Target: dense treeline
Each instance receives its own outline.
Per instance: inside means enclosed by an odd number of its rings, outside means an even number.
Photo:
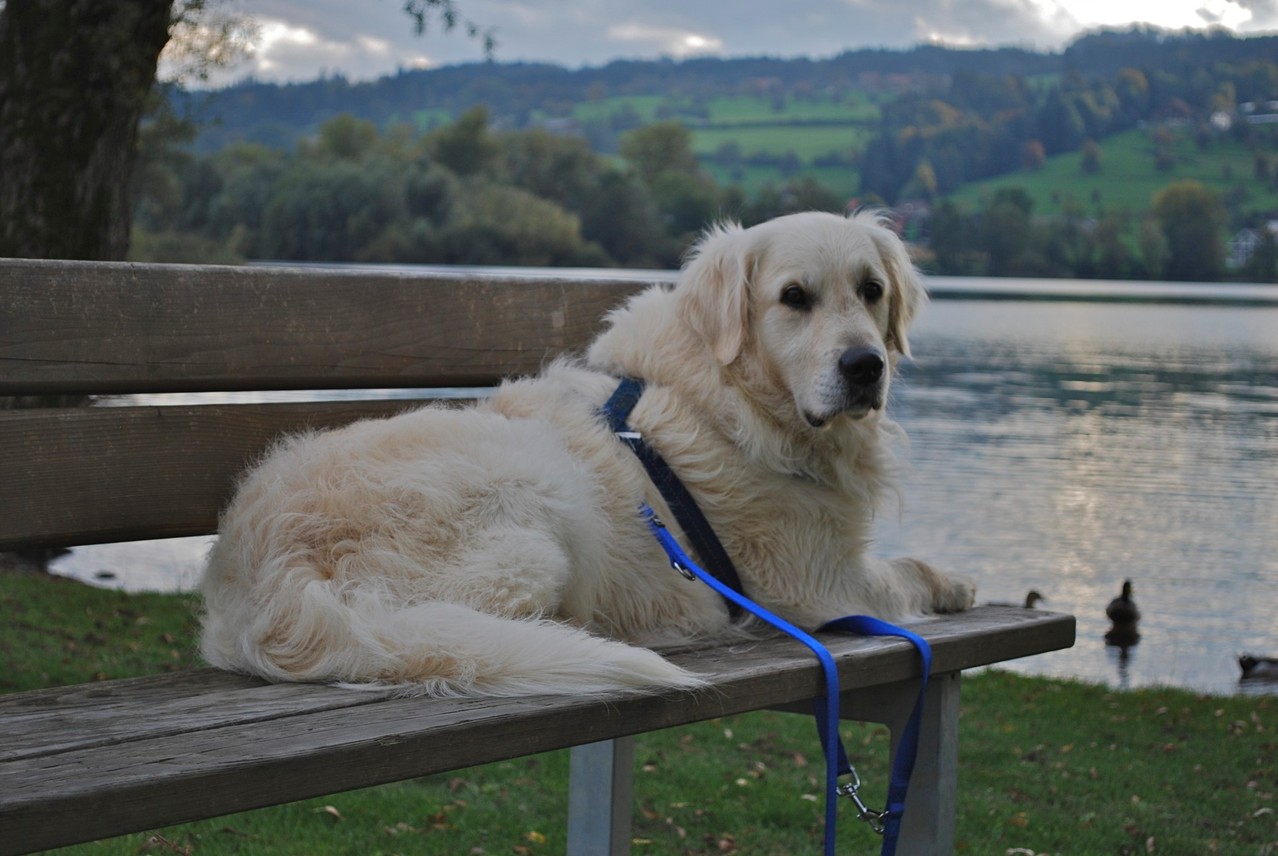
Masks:
[[[1034,218],[1032,201],[1022,189],[1014,188],[997,191],[981,212],[967,215],[951,202],[942,201],[929,219],[923,266],[936,273],[959,275],[1048,277],[1215,282],[1229,274],[1254,282],[1278,282],[1278,245],[1272,232],[1257,230],[1261,245],[1238,270],[1231,272],[1226,267],[1226,245],[1222,238],[1228,216],[1222,198],[1194,180],[1173,182],[1155,196],[1147,217],[1117,211],[1092,221],[1077,211],[1058,218]]]
[[[238,144],[211,155],[192,155],[159,145],[146,161],[136,224],[135,257],[171,261],[259,259],[420,263],[675,267],[693,234],[723,216],[751,223],[789,211],[812,209],[841,210],[844,202],[811,181],[800,179],[747,200],[738,190],[720,187],[699,171],[686,128],[672,121],[632,130],[621,141],[622,160],[604,158],[579,138],[553,135],[543,130],[495,131],[485,108],[469,110],[456,122],[423,135],[402,124],[382,132],[370,121],[342,115],[323,124],[315,137],[288,153],[259,144]]]
[[[244,258],[313,261],[590,266],[675,267],[693,235],[714,219],[731,218],[748,225],[792,210],[844,210],[846,202],[806,177],[746,198],[738,189],[720,187],[699,170],[685,127],[671,121],[634,130],[622,138],[623,161],[601,157],[579,138],[555,136],[543,130],[493,131],[483,108],[475,108],[452,125],[421,135],[402,125],[382,133],[370,122],[343,115],[323,124],[315,138],[289,154],[257,144],[241,144],[212,155],[178,154],[148,159],[136,230],[135,257],[155,261],[236,261]],[[1021,189],[999,191],[976,213],[942,200],[921,220],[901,222],[918,246],[921,266],[932,273],[1216,281],[1225,273],[1223,233],[1228,216],[1222,198],[1195,181],[1173,182],[1153,199],[1149,215],[1117,212],[1092,221],[1076,209],[1058,218],[1035,218],[1032,199]],[[1269,237],[1240,274],[1255,281],[1273,281],[1278,253]]]

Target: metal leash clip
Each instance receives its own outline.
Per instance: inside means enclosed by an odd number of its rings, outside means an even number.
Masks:
[[[642,509],[658,539],[663,542],[667,539],[674,540],[663,522],[646,504]],[[695,573],[676,557],[673,552],[668,552],[668,557],[671,567],[689,581],[694,581],[698,578]]]
[[[857,810],[860,819],[866,822],[876,834],[883,835],[886,828],[885,819],[887,812],[868,808],[858,793],[862,782],[853,766],[848,772],[853,781],[838,784],[836,791],[838,795],[850,798]]]

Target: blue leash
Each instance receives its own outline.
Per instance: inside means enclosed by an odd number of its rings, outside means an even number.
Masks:
[[[914,644],[923,658],[923,675],[918,698],[901,738],[893,764],[886,809],[880,812],[869,809],[859,795],[860,780],[849,760],[838,733],[839,709],[839,677],[833,657],[819,640],[724,584],[694,563],[649,506],[645,504],[640,508],[649,527],[667,554],[673,568],[690,579],[700,579],[724,598],[802,643],[816,655],[822,667],[826,688],[824,697],[815,701],[817,726],[826,762],[825,832],[824,849],[825,856],[834,856],[837,819],[837,796],[842,795],[852,799],[861,817],[883,836],[882,856],[895,855],[908,785],[916,759],[920,720],[931,662],[931,650],[926,640],[912,632],[872,617],[853,615],[828,622],[819,629],[873,636],[891,635],[903,637]],[[846,774],[854,780],[841,786],[838,779]]]
[[[931,650],[926,640],[910,631],[869,616],[848,616],[827,622],[820,629],[869,636],[898,636],[911,642],[919,650],[923,665],[919,695],[900,740],[892,767],[886,808],[881,812],[868,809],[859,794],[860,779],[850,762],[838,734],[840,692],[838,674],[832,655],[816,638],[746,597],[733,564],[689,493],[667,463],[627,423],[626,419],[644,391],[643,381],[625,377],[601,411],[613,432],[636,454],[700,554],[710,562],[710,572],[695,564],[646,502],[640,507],[647,524],[665,551],[673,568],[689,579],[701,579],[723,598],[733,619],[745,611],[803,643],[819,658],[827,687],[824,697],[814,702],[818,731],[826,761],[825,835],[824,848],[825,856],[835,856],[835,835],[837,820],[837,795],[851,798],[861,818],[883,837],[881,856],[894,856],[910,778],[916,761],[920,722],[931,663]],[[851,776],[853,781],[839,785],[841,776]]]

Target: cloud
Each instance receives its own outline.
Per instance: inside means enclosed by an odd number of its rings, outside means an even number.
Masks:
[[[655,54],[680,58],[701,54],[718,54],[723,52],[724,44],[722,39],[686,30],[654,26],[632,21],[609,28],[607,34],[608,38],[636,49],[634,52],[647,55]]]
[[[1220,25],[1251,34],[1278,28],[1278,0],[900,0],[644,0],[578,0],[566,5],[528,0],[459,0],[460,11],[482,28],[495,30],[498,61],[545,61],[570,67],[601,65],[618,58],[717,56],[832,56],[846,50],[872,47],[905,48],[924,42],[974,46],[1014,45],[1054,51],[1088,28],[1143,22],[1174,29]],[[484,60],[482,45],[462,32],[444,33],[438,24],[419,37],[400,0],[241,0],[236,4],[260,24],[262,36],[249,63],[212,82],[216,85],[251,74],[266,80],[310,80],[325,72],[365,80],[408,68]]]

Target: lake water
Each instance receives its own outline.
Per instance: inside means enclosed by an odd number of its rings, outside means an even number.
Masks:
[[[894,387],[892,411],[910,436],[901,510],[884,516],[875,550],[887,554],[908,554],[978,579],[978,601],[1021,601],[1031,588],[1047,596],[1042,608],[1074,613],[1079,621],[1075,648],[1010,663],[1008,668],[1128,687],[1167,684],[1210,692],[1275,691],[1275,685],[1252,687],[1238,684],[1238,653],[1278,654],[1278,287],[1259,287],[1210,292],[1242,303],[1193,303],[1211,286],[1167,287],[1158,293],[1170,302],[1145,302],[1148,290],[1121,302],[1095,300],[1096,284],[936,280],[934,299],[910,337],[915,356]],[[193,587],[209,538],[80,548],[55,563],[54,571],[100,583],[104,571],[124,588],[172,590]],[[1140,642],[1125,651],[1104,645],[1105,607],[1129,578],[1143,615]],[[1008,299],[1049,293],[1059,299]]]

